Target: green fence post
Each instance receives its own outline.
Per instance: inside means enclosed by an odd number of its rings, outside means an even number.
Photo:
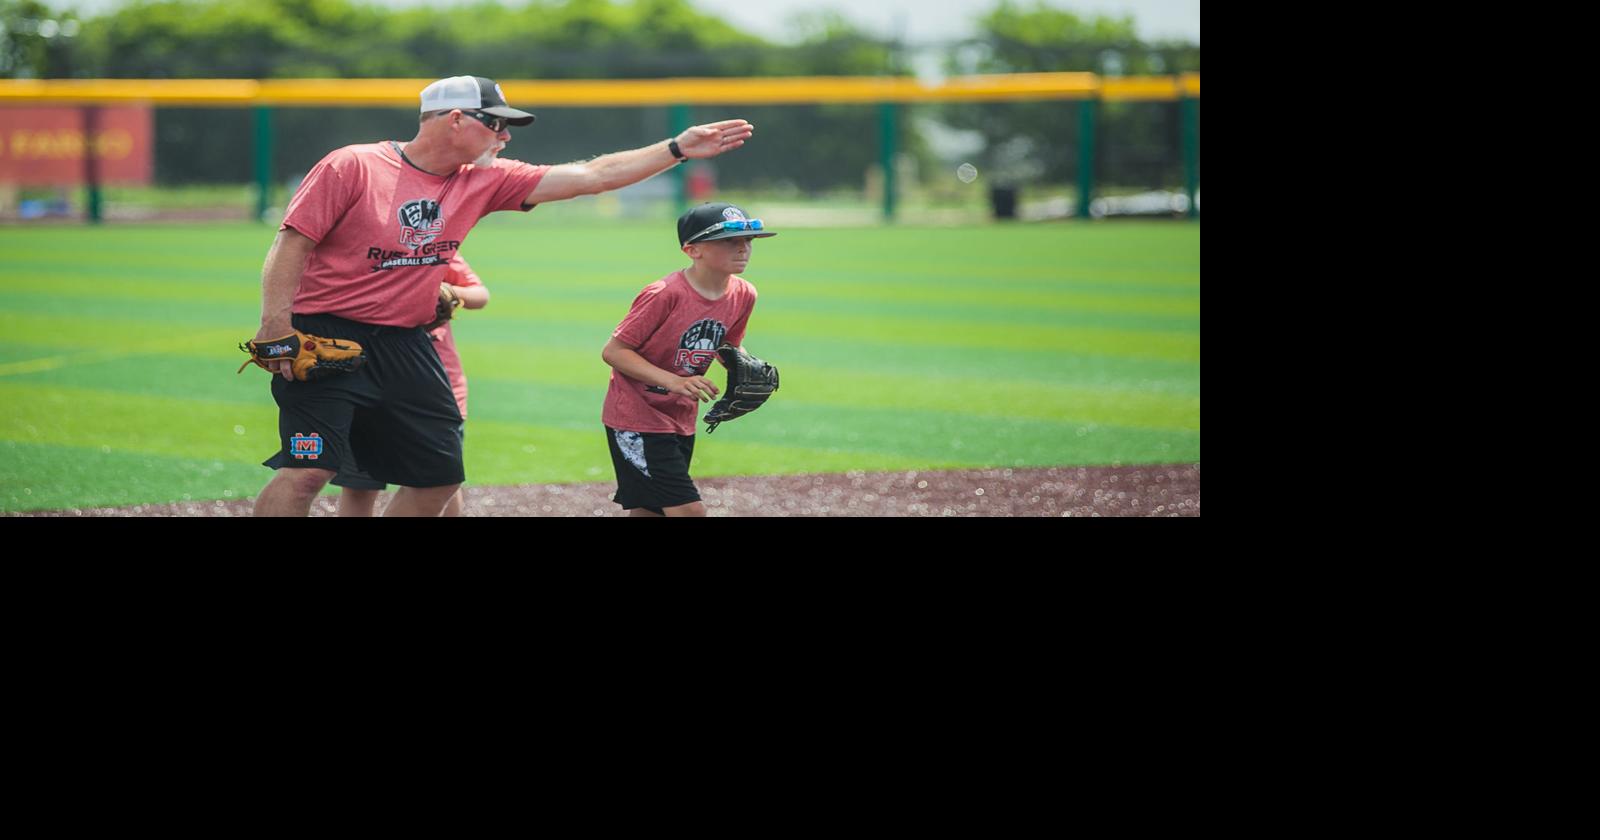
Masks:
[[[1188,218],[1193,219],[1198,218],[1197,194],[1199,187],[1199,109],[1197,100],[1184,94],[1180,99],[1182,132],[1182,149],[1185,178],[1185,190],[1188,200]]]
[[[1094,189],[1095,153],[1095,140],[1098,104],[1098,98],[1088,98],[1080,102],[1080,116],[1077,218],[1086,219],[1091,217],[1090,210]]]
[[[99,159],[96,141],[99,130],[99,109],[95,106],[88,106],[83,109],[83,147],[87,213],[87,221],[92,224],[100,224],[103,219],[103,207]]]
[[[883,176],[883,216],[885,223],[893,223],[895,216],[896,190],[895,160],[897,147],[897,119],[898,103],[886,102],[880,104],[880,147]]]
[[[701,164],[682,163],[674,167],[672,173],[675,189],[676,208],[673,215],[682,214],[689,206],[688,186],[688,166]],[[669,119],[672,135],[675,137],[691,126],[690,106],[682,104],[675,104],[669,107]]]
[[[266,106],[259,106],[254,109],[254,172],[257,189],[255,208],[255,220],[264,222],[270,197],[272,148],[272,110]]]

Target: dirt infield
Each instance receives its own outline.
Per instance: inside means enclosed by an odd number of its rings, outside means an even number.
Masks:
[[[945,472],[919,471],[708,478],[697,481],[710,516],[857,517],[901,516],[906,517],[1100,517],[1105,516],[1196,517],[1200,516],[1200,466],[1192,465],[994,469]],[[597,517],[626,515],[610,499],[614,482],[466,488],[466,516],[530,516]],[[125,517],[250,516],[253,499],[214,501],[30,512],[11,515]],[[312,516],[332,516],[336,512],[334,496],[322,496],[313,505]],[[378,503],[381,511],[389,495],[385,493]]]

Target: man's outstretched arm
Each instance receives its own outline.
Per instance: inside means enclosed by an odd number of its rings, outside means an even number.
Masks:
[[[524,200],[526,206],[605,192],[637,183],[674,166],[678,161],[669,150],[669,140],[664,140],[642,148],[608,154],[586,161],[553,166]],[[711,158],[742,146],[753,134],[753,125],[742,119],[731,119],[689,128],[675,137],[682,155],[691,159]]]

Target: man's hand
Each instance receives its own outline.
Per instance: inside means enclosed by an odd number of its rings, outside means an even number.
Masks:
[[[693,159],[710,158],[739,147],[753,134],[753,125],[744,119],[731,119],[689,128],[675,137],[683,156]]]
[[[280,325],[275,318],[273,323],[265,323],[255,336],[253,340],[258,343],[264,344],[273,341],[295,331],[288,320],[283,318]],[[293,364],[293,358],[286,358],[261,362],[262,366],[272,372],[280,374],[287,380],[294,381]]]
[[[292,330],[288,335],[264,341],[254,340],[239,344],[239,348],[250,356],[238,371],[253,363],[272,373],[282,373],[281,363],[288,362],[290,379],[303,382],[319,380],[337,374],[351,373],[362,367],[366,360],[364,350],[359,343],[346,339],[331,339]]]

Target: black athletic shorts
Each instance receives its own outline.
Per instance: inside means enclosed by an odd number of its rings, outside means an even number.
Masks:
[[[693,435],[683,436],[667,433],[644,433],[616,430],[606,426],[606,435],[618,483],[614,501],[625,509],[643,508],[662,515],[663,509],[700,501],[701,497],[689,474],[695,439]]]
[[[341,487],[358,490],[370,490],[383,491],[387,489],[389,485],[382,481],[378,481],[361,469],[360,465],[349,459],[341,466],[338,473],[330,480],[330,484]],[[464,445],[464,424],[457,432],[462,438]]]
[[[368,325],[332,316],[294,314],[291,323],[302,332],[325,337],[350,339],[363,345],[367,362],[353,373],[330,376],[314,382],[288,381],[274,374],[271,391],[279,407],[280,451],[263,463],[270,468],[319,468],[339,473],[351,458],[372,481],[413,487],[434,487],[461,483],[464,479],[461,430],[463,422],[446,374],[428,334],[419,327],[405,328]]]

